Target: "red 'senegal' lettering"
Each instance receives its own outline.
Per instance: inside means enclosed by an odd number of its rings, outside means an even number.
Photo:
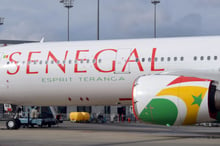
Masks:
[[[156,48],[153,48],[152,54],[151,65],[151,71],[164,71],[164,69],[155,69],[155,58],[156,52]]]
[[[30,70],[30,63],[33,62],[38,62],[38,60],[33,60],[31,59],[32,55],[32,54],[37,53],[41,53],[41,51],[37,51],[35,52],[29,52],[28,56],[27,65],[26,73],[29,74],[38,74],[38,71],[33,71],[35,72],[31,71]]]
[[[12,75],[13,75],[17,74],[20,68],[20,66],[17,62],[17,61],[13,59],[13,57],[16,53],[17,54],[21,55],[23,53],[19,52],[15,52],[13,53],[9,56],[9,60],[10,62],[15,64],[16,65],[16,69],[15,72],[10,72],[12,71],[7,70],[7,74]]]
[[[79,56],[81,52],[89,52],[89,50],[77,50],[76,55],[76,60],[78,61],[82,61],[80,60],[86,61],[87,59],[86,58],[80,59]],[[74,71],[76,73],[85,73],[88,71],[84,70],[78,70],[78,65],[76,61]]]
[[[103,70],[98,66],[98,62],[96,61],[94,64],[94,66],[96,69],[97,70],[100,72],[107,73],[115,71],[115,60],[113,60],[112,63],[112,69],[110,70]],[[106,51],[112,51],[117,52],[117,50],[115,49],[105,49],[100,51],[95,55],[94,59],[97,60],[98,60],[99,55],[103,52]]]
[[[64,74],[66,71],[66,65],[64,62],[63,65],[59,62],[58,64],[58,60],[50,50],[48,54],[47,61],[48,63],[46,65],[46,73],[48,73],[48,70],[49,66],[48,68],[49,64],[49,60],[50,56],[52,59],[58,66],[62,71]],[[68,51],[66,51],[64,59],[65,62],[68,54]]]
[[[126,61],[124,66],[122,70],[122,72],[124,72],[129,61],[130,62],[136,62],[136,60],[130,60],[131,57],[134,53],[135,58],[138,59],[137,64],[139,68],[140,71],[144,71],[143,67],[142,66],[137,52],[136,47],[131,53],[127,60]]]

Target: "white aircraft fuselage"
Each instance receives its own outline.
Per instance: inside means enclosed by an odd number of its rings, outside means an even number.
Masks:
[[[132,104],[132,87],[135,80],[142,75],[159,74],[179,75],[197,77],[213,80],[217,83],[220,81],[220,52],[219,47],[220,37],[198,37],[190,38],[173,38],[151,39],[118,40],[96,41],[61,42],[35,43],[9,46],[1,48],[0,80],[1,84],[0,89],[0,102],[5,103],[25,105],[103,105]]]

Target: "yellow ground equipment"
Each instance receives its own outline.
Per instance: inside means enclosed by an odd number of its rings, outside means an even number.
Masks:
[[[71,122],[88,122],[90,119],[90,114],[87,112],[71,112],[69,116]]]

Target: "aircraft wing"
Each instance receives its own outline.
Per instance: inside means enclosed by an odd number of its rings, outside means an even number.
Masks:
[[[0,44],[18,44],[27,43],[40,42],[38,41],[33,41],[19,40],[0,40]]]

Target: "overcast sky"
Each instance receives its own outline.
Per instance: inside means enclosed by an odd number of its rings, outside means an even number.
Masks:
[[[63,7],[63,4],[59,3],[59,0],[1,0],[0,5],[0,17],[4,17],[5,19],[4,25],[0,25],[0,39],[32,40],[39,40],[44,36],[46,41],[60,41],[67,40],[67,9]],[[157,5],[157,33],[158,37],[194,36],[209,35],[220,35],[220,0],[161,0],[161,3]],[[139,38],[148,38],[153,37],[154,15],[154,8],[150,0],[100,0],[100,39],[116,39]],[[74,0],[74,7],[70,9],[70,40],[96,40],[97,16],[97,0]]]

